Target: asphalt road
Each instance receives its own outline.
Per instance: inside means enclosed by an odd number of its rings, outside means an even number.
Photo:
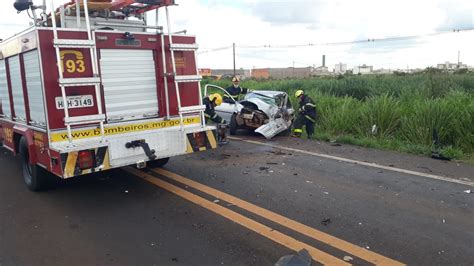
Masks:
[[[294,254],[303,247],[310,251],[313,265],[324,264],[343,264],[345,255],[350,264],[360,265],[404,263],[414,265],[474,265],[474,195],[463,192],[471,187],[474,167],[453,162],[442,162],[422,157],[370,150],[348,146],[333,146],[312,141],[278,138],[266,145],[277,145],[278,148],[237,140],[217,150],[173,158],[164,168],[144,172],[127,168],[104,175],[71,179],[48,191],[39,193],[29,192],[23,184],[18,161],[2,149],[0,155],[0,265],[274,265],[282,256]],[[416,175],[316,156],[318,153],[420,172]],[[420,173],[445,176],[448,180],[439,180],[424,176]],[[264,143],[262,138],[246,138]],[[308,151],[303,154],[295,149]]]

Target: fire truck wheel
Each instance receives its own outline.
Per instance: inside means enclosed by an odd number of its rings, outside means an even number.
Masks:
[[[236,135],[237,131],[237,126],[238,128],[236,120],[236,114],[234,113],[231,117],[229,126],[230,134],[232,135]]]
[[[32,191],[40,191],[46,189],[48,182],[48,173],[44,169],[39,166],[35,164],[31,164],[29,160],[30,155],[29,154],[28,147],[26,139],[23,136],[20,140],[19,147],[20,156],[22,168],[23,177],[26,184],[28,188]]]
[[[147,167],[152,168],[161,167],[168,163],[168,162],[170,158],[168,156],[167,158],[163,158],[152,161],[147,162]]]

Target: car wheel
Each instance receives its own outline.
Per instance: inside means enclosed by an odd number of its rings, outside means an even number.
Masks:
[[[29,190],[34,191],[39,191],[47,189],[50,184],[50,174],[46,170],[39,166],[35,164],[30,164],[30,157],[27,142],[25,137],[21,137],[19,145],[20,158],[21,162],[23,178],[25,183]]]
[[[168,156],[167,158],[163,158],[152,161],[147,162],[147,167],[152,168],[162,167],[167,164],[170,158]]]
[[[236,114],[234,113],[231,117],[229,126],[230,134],[232,135],[236,135],[237,131],[237,125],[236,118]]]

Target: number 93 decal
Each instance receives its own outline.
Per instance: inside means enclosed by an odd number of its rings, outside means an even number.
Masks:
[[[74,72],[82,73],[86,71],[83,53],[81,51],[73,50],[64,50],[60,52],[61,66],[64,74],[64,70],[69,73],[76,73]],[[64,60],[67,55],[71,55],[73,56],[68,56],[68,59]]]

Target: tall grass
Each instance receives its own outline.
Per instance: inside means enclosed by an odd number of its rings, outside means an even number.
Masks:
[[[428,73],[401,76],[393,75],[318,77],[307,79],[268,80],[264,81],[248,80],[243,81],[241,85],[254,90],[277,90],[286,91],[292,96],[297,89],[303,89],[316,102],[318,114],[317,129],[320,135],[338,137],[354,143],[366,143],[370,140],[398,150],[408,150],[425,153],[429,150],[436,148],[450,150],[452,154],[467,154],[471,156],[474,152],[474,73],[458,74],[434,73]],[[207,81],[225,87],[229,85],[231,81]]]

